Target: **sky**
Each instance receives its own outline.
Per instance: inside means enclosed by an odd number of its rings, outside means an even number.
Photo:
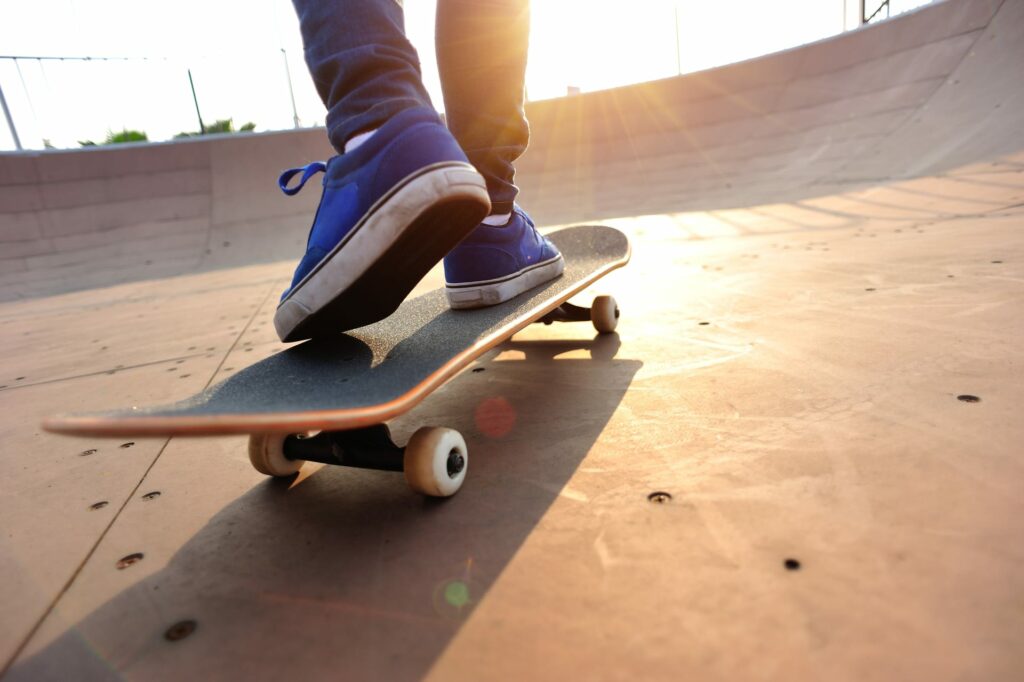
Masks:
[[[290,0],[177,0],[173,3],[144,0],[49,0],[35,3],[0,0],[0,55],[130,57],[121,61],[49,61],[0,59],[0,82],[24,148],[42,148],[45,140],[57,147],[77,147],[80,140],[102,140],[108,130],[141,129],[154,141],[199,128],[188,75],[190,70],[204,123],[231,117],[237,126],[252,120],[259,131],[292,128],[296,114],[301,126],[322,125],[325,113],[304,65],[298,25]],[[527,93],[534,100],[565,95],[570,87],[584,92],[672,76],[735,62],[831,36],[857,24],[858,0],[629,0],[533,0]],[[442,103],[433,50],[434,0],[405,0],[406,30],[420,55],[426,85],[438,109]],[[15,148],[8,128],[0,117],[0,150]],[[892,0],[894,13],[922,4],[928,0]]]

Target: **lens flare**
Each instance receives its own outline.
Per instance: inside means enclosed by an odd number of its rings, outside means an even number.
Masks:
[[[502,397],[498,396],[485,399],[475,409],[475,424],[481,433],[491,438],[500,438],[508,434],[515,425],[517,418],[516,410],[509,401]]]
[[[471,602],[469,587],[467,584],[461,581],[456,580],[449,583],[444,587],[444,598],[445,602],[459,610]]]

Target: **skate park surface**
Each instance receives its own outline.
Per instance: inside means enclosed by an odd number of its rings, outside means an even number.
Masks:
[[[1024,3],[1013,0],[949,0],[818,43],[702,73],[529,105],[532,145],[518,166],[522,203],[543,226],[610,223],[630,235],[634,260],[593,288],[616,296],[623,314],[616,334],[596,337],[589,325],[532,326],[478,362],[391,426],[400,440],[425,423],[454,427],[466,437],[471,459],[466,486],[449,501],[426,500],[410,492],[400,474],[306,465],[296,479],[268,480],[249,466],[245,437],[148,439],[73,438],[45,433],[38,424],[51,414],[166,402],[186,397],[285,347],[273,335],[273,308],[300,254],[317,198],[310,190],[291,200],[273,192],[277,171],[329,155],[322,129],[97,150],[0,155],[0,328],[6,351],[0,361],[2,671],[5,680],[226,679],[759,679],[1010,680],[1024,677],[1024,446],[1022,342],[1024,323]],[[436,270],[417,289],[427,291],[442,281]]]

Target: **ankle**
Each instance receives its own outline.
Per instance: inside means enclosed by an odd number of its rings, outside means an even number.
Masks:
[[[370,139],[378,129],[375,129],[355,134],[346,141],[344,147],[344,153],[350,153],[356,150],[360,146]]]
[[[482,221],[485,225],[498,227],[507,225],[511,218],[511,212],[507,213],[501,214],[493,214],[486,217]]]

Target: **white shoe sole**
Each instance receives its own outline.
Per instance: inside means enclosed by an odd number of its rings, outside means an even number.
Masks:
[[[557,257],[528,267],[505,277],[456,285],[446,284],[446,292],[450,307],[454,309],[468,309],[491,306],[504,302],[524,292],[560,276],[564,269],[564,261],[560,253]]]
[[[392,313],[418,281],[486,215],[490,206],[485,180],[471,165],[460,162],[446,162],[424,168],[400,183],[379,200],[339,243],[289,294],[278,306],[274,320],[276,330],[283,341],[293,341],[321,334],[336,333],[374,322]]]

